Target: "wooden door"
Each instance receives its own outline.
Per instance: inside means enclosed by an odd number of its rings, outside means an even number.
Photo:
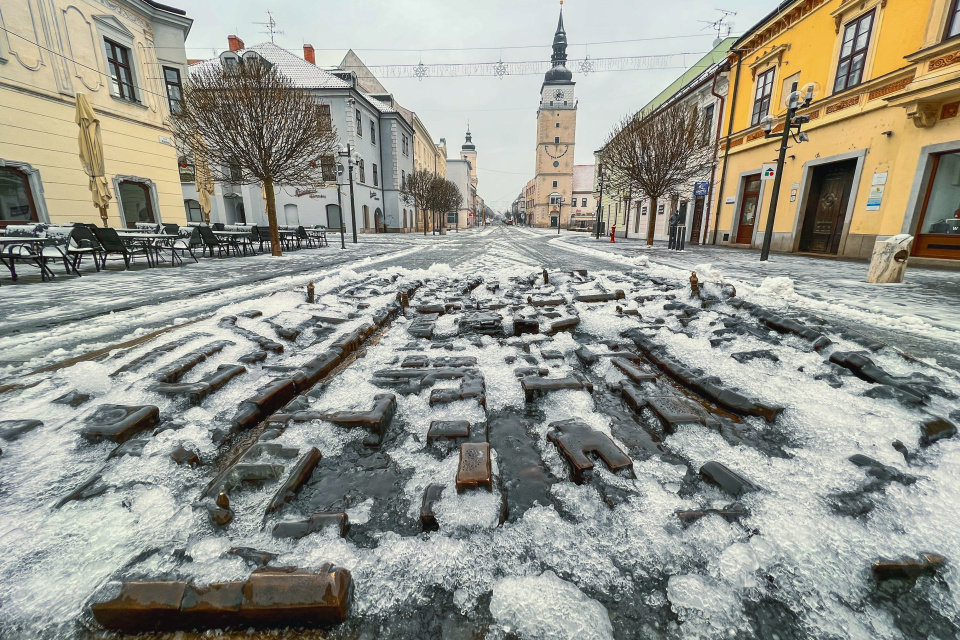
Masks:
[[[736,243],[750,244],[752,241],[760,199],[761,181],[760,174],[746,177],[743,197],[741,203],[739,220],[736,238]]]
[[[699,244],[704,210],[704,205],[705,199],[701,196],[697,196],[695,200],[692,220],[691,225],[690,244]]]
[[[815,170],[804,221],[800,247],[801,251],[836,254],[839,248],[845,216],[847,211],[856,165],[855,161],[828,164]]]

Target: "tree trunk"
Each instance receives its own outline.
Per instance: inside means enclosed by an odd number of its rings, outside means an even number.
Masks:
[[[282,256],[282,248],[278,228],[274,187],[272,178],[264,181],[264,189],[266,197],[266,203],[271,245],[271,254],[274,256]]]
[[[422,211],[423,223],[423,231],[425,236],[429,235],[428,234],[428,223],[429,219],[428,215],[428,211],[424,208]]]
[[[648,217],[648,224],[646,244],[651,247],[654,243],[654,237],[657,218],[658,206],[658,197],[651,197],[651,208]]]

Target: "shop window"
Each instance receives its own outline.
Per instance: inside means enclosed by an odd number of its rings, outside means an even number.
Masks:
[[[127,228],[133,228],[139,222],[155,223],[156,219],[151,200],[149,186],[143,182],[125,181],[120,181],[118,190],[120,202]]]
[[[448,212],[447,217],[447,222],[451,224],[455,224],[457,223],[457,219],[458,213],[456,212]]]
[[[769,113],[771,100],[773,83],[775,75],[776,67],[772,67],[758,76],[755,95],[755,100],[752,113],[751,126],[754,126],[760,123],[761,119]]]
[[[835,94],[858,85],[862,82],[864,69],[873,25],[874,13],[870,12],[845,26],[834,90]]]
[[[39,222],[37,210],[27,174],[17,169],[9,167],[0,167],[0,226],[29,222]]]
[[[111,86],[113,94],[119,98],[133,102],[137,101],[133,80],[133,75],[130,62],[131,50],[109,39],[104,39],[107,56],[109,75],[111,79]]]
[[[960,151],[935,156],[933,177],[930,183],[919,234],[943,234],[954,235],[960,238]]]

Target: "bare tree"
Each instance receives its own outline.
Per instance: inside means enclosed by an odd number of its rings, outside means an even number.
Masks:
[[[405,181],[401,186],[400,193],[405,203],[412,206],[421,211],[423,222],[423,229],[424,235],[428,235],[428,213],[430,209],[432,190],[436,187],[437,176],[425,169],[419,169],[406,177]]]
[[[696,110],[680,102],[649,113],[625,117],[612,131],[600,154],[605,167],[609,169],[614,185],[627,192],[640,192],[651,200],[651,212],[648,218],[647,244],[652,246],[659,199],[672,192],[678,191],[692,180],[702,175],[706,166],[714,161],[713,149],[703,131],[704,124]]]
[[[266,201],[272,251],[275,256],[281,255],[274,187],[281,184],[319,186],[336,180],[334,156],[338,147],[338,138],[332,123],[329,107],[305,90],[297,87],[259,56],[244,56],[242,61],[230,65],[210,64],[193,71],[178,110],[171,118],[178,142],[191,156],[204,154],[214,179],[237,184],[262,184]]]
[[[437,176],[434,180],[431,191],[430,204],[430,209],[444,215],[450,211],[459,211],[463,204],[463,196],[459,189],[453,182]]]

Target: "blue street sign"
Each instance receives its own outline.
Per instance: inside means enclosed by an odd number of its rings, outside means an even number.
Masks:
[[[705,196],[708,194],[709,184],[708,182],[698,182],[695,184],[694,195],[697,196]]]

